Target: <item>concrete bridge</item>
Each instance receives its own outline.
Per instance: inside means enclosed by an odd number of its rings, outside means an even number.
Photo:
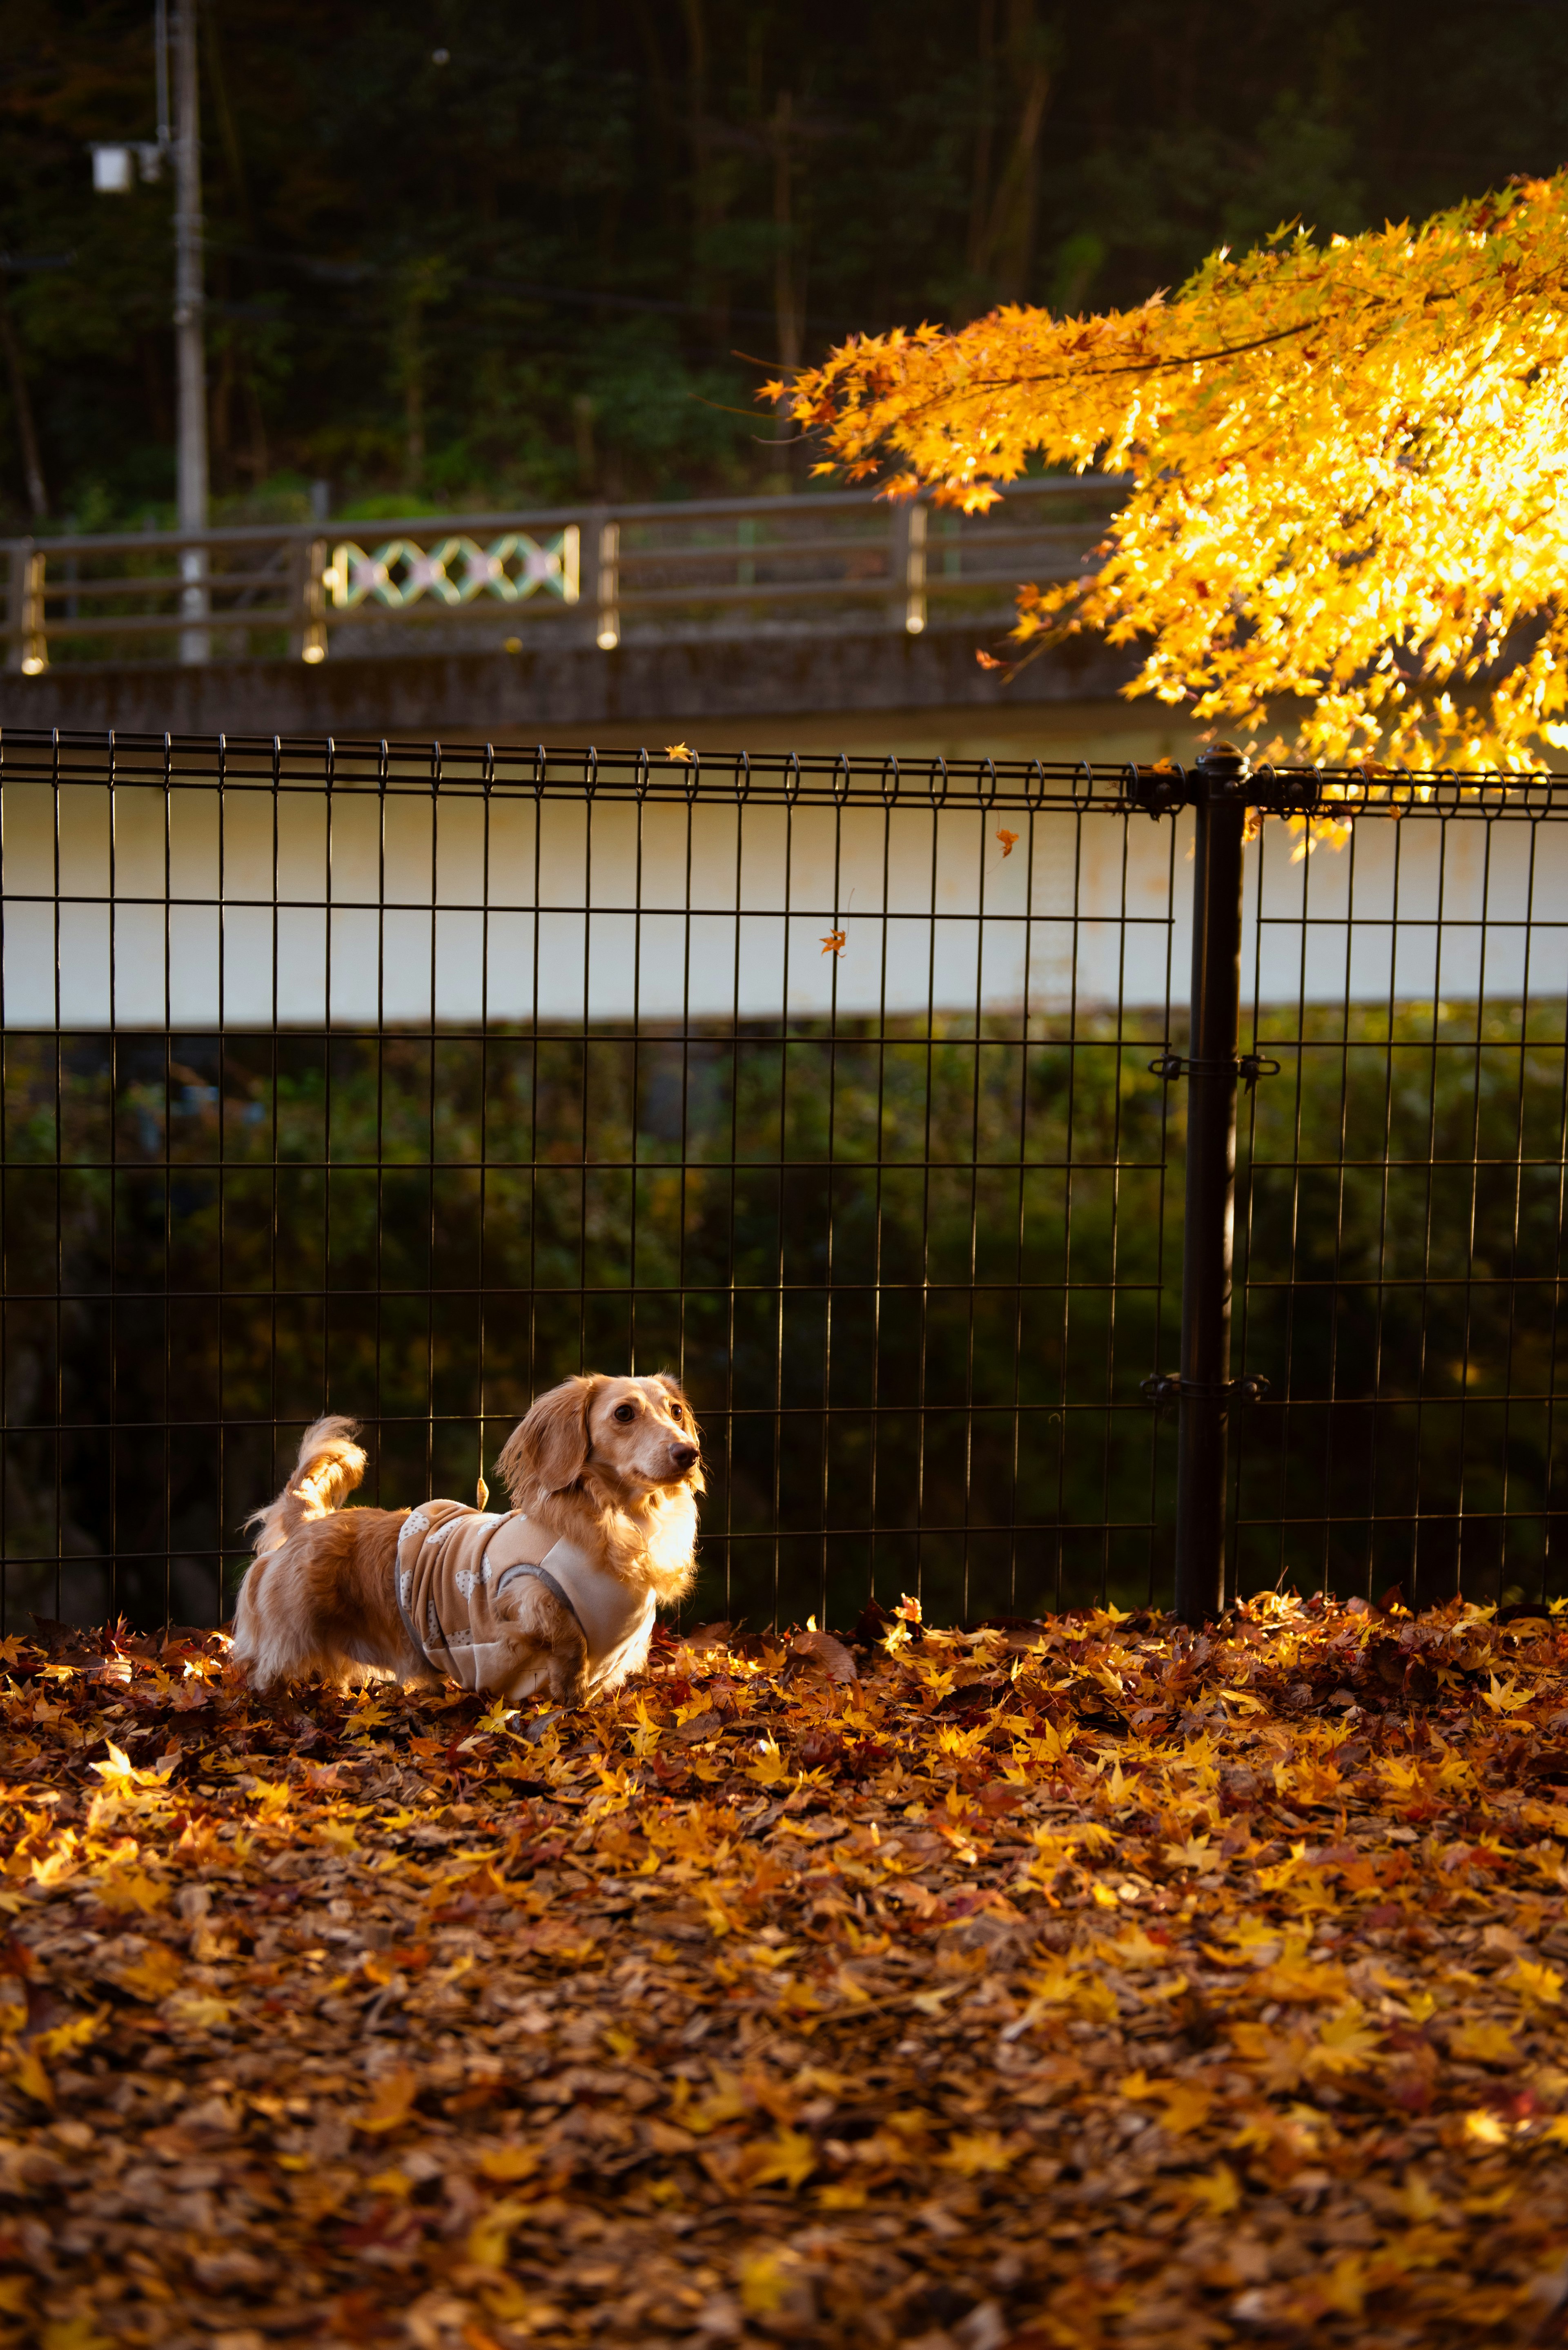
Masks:
[[[0,725],[93,731],[599,742],[607,748],[675,737],[744,748],[788,743],[966,756],[1047,743],[1106,759],[1185,752],[1192,732],[1156,704],[1129,705],[1116,697],[1133,667],[1125,654],[1085,646],[1042,659],[1007,686],[974,659],[1009,627],[1017,583],[1069,577],[1087,567],[1122,487],[1115,482],[1054,478],[1023,484],[989,515],[970,517],[856,493],[296,525],[198,534],[127,534],[8,542]]]

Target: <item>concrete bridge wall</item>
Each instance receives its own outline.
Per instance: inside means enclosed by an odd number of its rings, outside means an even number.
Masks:
[[[1012,740],[1023,713],[1049,709],[1059,723],[1074,706],[1111,702],[1134,667],[1125,654],[1084,646],[1036,661],[1008,687],[976,663],[974,630],[932,628],[917,636],[882,626],[828,633],[784,632],[626,642],[607,652],[590,644],[524,645],[521,651],[411,652],[405,657],[212,663],[57,666],[37,676],[0,676],[0,724],[89,731],[450,738],[637,741],[665,727],[701,727],[708,741],[761,732],[772,745],[794,743],[803,724],[848,718],[884,728],[937,712],[959,713],[971,734],[997,723]],[[1155,705],[1144,723],[1166,722]]]

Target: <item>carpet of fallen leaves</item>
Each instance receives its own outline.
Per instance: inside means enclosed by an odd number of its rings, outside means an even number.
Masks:
[[[1568,2307],[1568,1617],[1453,1606],[1427,1614],[1268,1597],[1198,1637],[1164,1619],[1100,1611],[960,1635],[870,1610],[851,1637],[662,1638],[646,1677],[584,1714],[533,1716],[461,1692],[250,1692],[212,1634],[75,1636],[56,1626],[4,1644],[4,1953],[0,1989],[0,2343],[76,2350],[139,2344],[252,2350],[292,2341],[500,2350],[525,2343],[1018,2345],[1561,2343]]]

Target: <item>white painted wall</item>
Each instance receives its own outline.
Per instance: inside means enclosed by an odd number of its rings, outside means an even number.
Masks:
[[[138,1028],[760,1018],[923,1013],[1158,1004],[1187,995],[1191,820],[896,809],[664,805],[496,793],[486,806],[463,795],[285,792],[270,793],[127,787],[80,785],[49,786],[8,784],[0,801],[5,1025]],[[1248,853],[1243,985],[1264,1001],[1417,999],[1562,994],[1568,983],[1568,825],[1361,818],[1353,848],[1291,861],[1298,843],[1276,822]],[[1021,837],[1008,857],[996,835],[1002,825]],[[835,927],[845,932],[841,955],[822,951]]]

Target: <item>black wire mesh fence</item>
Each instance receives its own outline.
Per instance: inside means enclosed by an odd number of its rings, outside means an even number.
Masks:
[[[304,1423],[326,1408],[360,1417],[371,1442],[370,1501],[468,1493],[533,1394],[572,1369],[679,1368],[704,1420],[710,1465],[696,1616],[838,1621],[909,1591],[950,1620],[1171,1597],[1180,1420],[1225,1422],[1229,1582],[1532,1599],[1557,1587],[1563,1467],[1555,1406],[1568,1097],[1568,787],[1546,778],[1202,777],[1064,765],[727,759],[351,744],[5,736],[2,741],[5,990],[3,1596],[7,1619],[221,1621],[245,1559],[244,1514],[275,1491]],[[1245,1388],[1183,1376],[1187,1136],[1202,1097],[1238,1103],[1232,1357]],[[1188,997],[1207,793],[1275,810],[1247,851],[1227,950],[1242,972],[1241,1037],[1222,1066],[1194,1048]],[[1333,788],[1345,841],[1305,854],[1304,814]]]

